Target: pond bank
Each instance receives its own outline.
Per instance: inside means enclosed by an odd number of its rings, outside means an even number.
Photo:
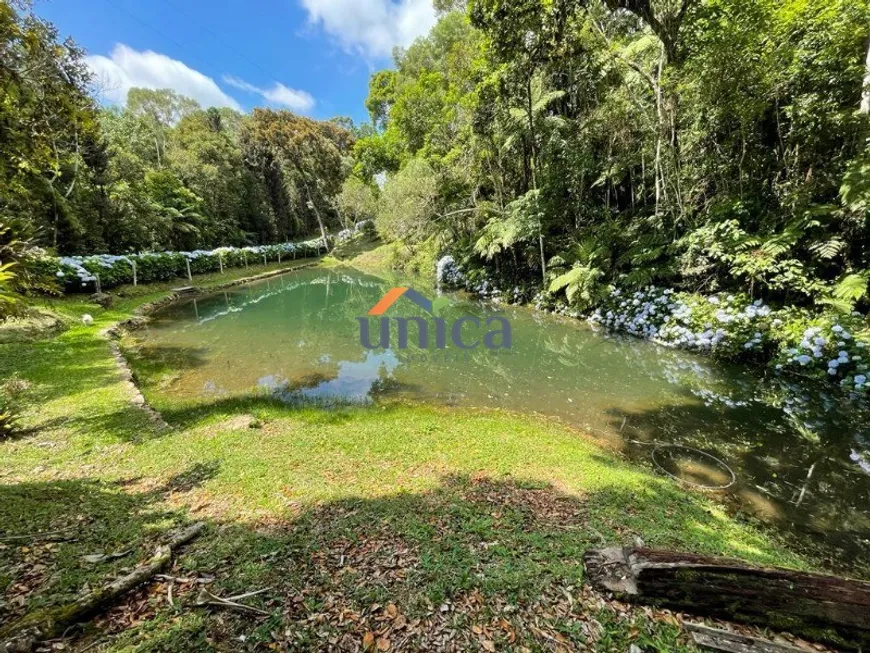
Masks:
[[[130,401],[102,332],[170,289],[148,288],[105,311],[76,298],[51,303],[75,325],[50,341],[0,346],[0,374],[16,372],[33,384],[24,406],[25,435],[0,444],[0,519],[5,537],[76,528],[74,539],[0,548],[0,585],[5,603],[3,620],[62,599],[138,560],[169,527],[195,520],[209,521],[210,531],[181,555],[172,574],[177,579],[172,607],[166,602],[167,582],[152,584],[99,619],[94,633],[73,642],[73,651],[103,641],[105,651],[134,648],[197,651],[210,643],[230,647],[278,646],[354,648],[373,640],[388,648],[432,648],[449,639],[460,647],[547,647],[557,640],[566,646],[625,651],[630,645],[678,651],[696,650],[680,627],[681,616],[614,606],[584,587],[580,558],[587,547],[642,538],[648,545],[741,557],[747,560],[806,568],[815,566],[769,533],[729,518],[717,503],[631,465],[593,443],[580,432],[551,421],[507,413],[403,404],[323,410],[282,405],[259,398],[216,400],[210,404],[161,410],[172,431],[159,430]],[[198,578],[213,577],[208,590],[222,596],[270,588],[250,602],[273,615],[259,624],[232,614],[218,615],[193,608]],[[128,556],[87,564],[81,556],[127,551]],[[86,311],[95,317],[92,327],[79,322]]]

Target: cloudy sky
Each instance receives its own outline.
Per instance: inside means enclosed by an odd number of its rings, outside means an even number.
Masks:
[[[390,53],[395,45],[407,45],[430,29],[435,19],[430,0],[50,0],[37,0],[35,12],[56,24],[64,36],[72,36],[88,53],[87,61],[95,75],[100,94],[105,103],[123,102],[130,87],[170,88],[198,100],[204,106],[227,106],[246,111],[255,106],[281,107],[322,119],[343,114],[360,121],[367,117],[363,104],[366,95],[368,77],[373,70],[390,65]]]

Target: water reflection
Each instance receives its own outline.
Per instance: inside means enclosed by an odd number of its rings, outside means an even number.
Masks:
[[[353,271],[312,268],[169,308],[142,334],[141,347],[146,360],[178,354],[176,361],[161,360],[166,376],[158,375],[149,391],[176,401],[213,401],[215,397],[263,393],[289,403],[368,403],[396,395],[445,404],[502,408],[557,417],[615,443],[647,464],[656,445],[681,444],[711,453],[735,471],[739,480],[729,492],[742,508],[826,544],[843,559],[870,550],[870,431],[869,408],[824,385],[808,385],[787,377],[761,378],[757,373],[635,339],[594,332],[583,323],[510,307],[497,308],[456,296],[443,313],[448,322],[468,313],[484,319],[496,309],[512,323],[514,348],[501,354],[482,349],[470,351],[366,351],[360,344],[356,317],[365,315],[390,286],[382,280]],[[674,470],[689,477],[716,476],[696,459],[673,459]],[[410,302],[399,302],[389,311],[394,316],[420,315]]]
[[[377,392],[377,388],[393,377],[393,373],[400,364],[398,359],[392,351],[388,350],[383,352],[366,351],[364,360],[359,362],[340,361],[335,365],[336,371],[331,375],[326,373],[315,375],[292,382],[286,379],[271,375],[264,376],[257,381],[257,386],[267,391],[274,397],[286,403],[302,403],[306,400],[315,400],[325,403],[335,402],[370,403]],[[323,355],[319,361],[327,366],[331,361],[331,356]]]

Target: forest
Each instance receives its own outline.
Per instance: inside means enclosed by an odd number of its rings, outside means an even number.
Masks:
[[[448,252],[472,275],[532,296],[537,292],[582,311],[601,305],[613,285],[633,291],[654,284],[692,292],[734,291],[773,303],[845,312],[867,307],[870,191],[870,97],[867,82],[870,5],[866,0],[760,0],[752,3],[705,0],[435,0],[440,19],[429,34],[394,54],[394,67],[373,73],[366,105],[371,122],[356,126],[344,117],[322,123],[284,111],[257,108],[248,116],[228,109],[205,109],[169,90],[132,89],[125,107],[99,105],[80,49],[23,6],[1,5],[2,149],[1,257],[7,288],[20,291],[46,286],[27,276],[27,261],[46,252],[62,255],[177,250],[276,243],[335,231],[374,217],[379,236],[393,244],[393,264],[431,276],[437,260]]]
[[[82,51],[72,40],[61,40],[55,27],[33,14],[27,5],[17,8],[4,1],[0,5],[0,120],[3,135],[0,139],[0,260],[9,285],[16,290],[51,290],[51,283],[33,273],[44,255],[126,254],[131,252],[195,250],[203,248],[281,243],[318,233],[337,221],[334,200],[348,171],[354,138],[344,121],[319,122],[284,111],[257,109],[247,116],[229,109],[204,108],[170,90],[131,89],[125,106],[100,106]]]
[[[821,303],[847,309],[866,298],[868,275],[868,97],[866,88],[869,4],[860,0],[700,1],[472,0],[466,10],[449,3],[432,33],[395,57],[396,68],[373,75],[367,105],[378,133],[357,141],[355,173],[366,179],[383,168],[391,172],[378,225],[382,233],[414,247],[453,248],[514,282],[541,277],[549,290],[566,289],[581,308],[595,305],[610,282],[633,290],[655,283],[696,291],[740,290],[756,298],[804,305]]]

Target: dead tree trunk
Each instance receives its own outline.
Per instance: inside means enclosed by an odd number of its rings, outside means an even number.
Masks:
[[[89,617],[124,594],[150,579],[165,568],[171,560],[174,550],[190,541],[199,535],[205,527],[205,523],[197,523],[177,533],[165,544],[158,547],[151,559],[128,574],[80,598],[68,605],[44,611],[39,611],[26,615],[19,620],[0,630],[0,653],[22,653],[31,651],[40,642],[60,636],[72,626]]]
[[[753,567],[739,560],[636,548],[614,547],[589,551],[583,556],[588,577],[597,589],[611,592],[623,600],[672,608],[699,615],[716,617],[739,622],[764,625],[796,634],[809,639],[855,650],[870,650],[870,582],[853,580],[780,568]]]

